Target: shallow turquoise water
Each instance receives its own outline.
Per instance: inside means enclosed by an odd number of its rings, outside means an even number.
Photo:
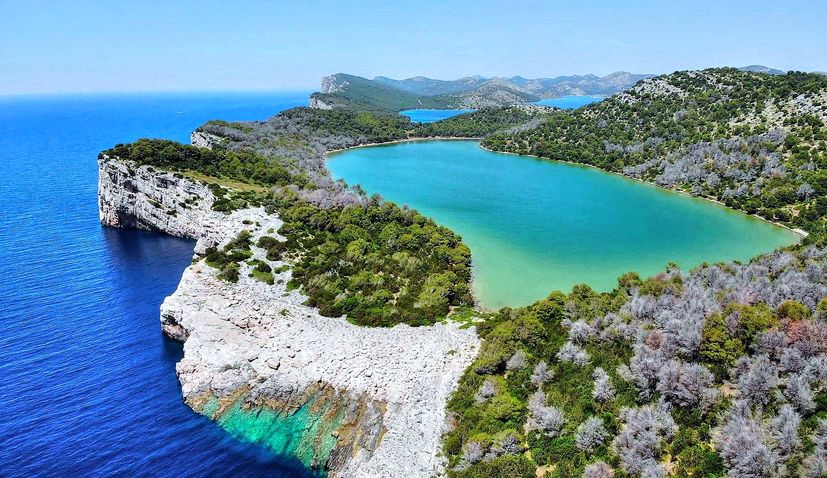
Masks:
[[[554,98],[549,98],[538,101],[536,104],[547,106],[551,106],[563,109],[576,109],[589,104],[601,101],[606,98],[602,96],[576,95],[569,95],[571,96],[566,96]]]
[[[599,290],[612,290],[618,276],[633,269],[645,277],[661,272],[670,260],[688,269],[705,261],[743,260],[797,241],[792,232],[718,205],[586,167],[485,151],[474,141],[422,141],[355,149],[331,155],[327,165],[334,176],[401,204],[407,204],[461,234],[472,251],[475,291],[483,306],[492,307],[527,305],[554,290],[568,291],[574,284],[587,283]]]
[[[423,123],[431,123],[462,114],[463,114],[475,111],[471,109],[413,109],[409,110],[400,111],[400,114],[407,116],[414,122]]]

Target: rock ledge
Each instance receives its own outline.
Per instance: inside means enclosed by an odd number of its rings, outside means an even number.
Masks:
[[[279,451],[297,454],[306,464],[326,467],[332,476],[365,477],[427,477],[442,474],[441,438],[446,422],[445,404],[464,370],[476,356],[480,344],[473,329],[462,329],[456,322],[423,327],[368,328],[356,326],[341,318],[322,317],[316,309],[303,305],[306,299],[297,291],[287,291],[290,270],[276,274],[276,285],[268,285],[248,276],[250,266],[243,264],[238,284],[218,280],[215,270],[199,260],[185,270],[177,290],[161,306],[161,324],[166,335],[184,342],[184,357],[176,366],[185,402],[193,408],[225,425],[237,413],[257,414],[261,409],[277,412],[278,420],[288,421],[304,412],[309,416],[294,444]],[[99,208],[103,225],[143,228],[197,240],[196,253],[227,242],[243,229],[251,230],[254,240],[265,234],[276,236],[282,221],[260,208],[240,210],[228,215],[210,209],[214,197],[206,186],[180,175],[105,157],[99,161]],[[265,252],[253,246],[254,258],[265,260]],[[274,269],[282,265],[279,261],[270,261]],[[267,437],[255,437],[270,444]]]

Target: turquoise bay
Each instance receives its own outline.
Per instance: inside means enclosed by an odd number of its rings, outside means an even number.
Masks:
[[[412,109],[402,111],[399,113],[410,118],[412,122],[423,123],[429,123],[438,121],[462,114],[463,114],[475,111],[471,109]]]
[[[571,95],[544,99],[536,102],[537,105],[551,106],[563,109],[576,109],[589,104],[601,101],[606,98],[602,96],[580,95]]]
[[[353,149],[331,155],[327,163],[332,175],[392,201],[413,207],[460,234],[472,250],[475,294],[483,306],[491,308],[526,305],[556,290],[568,291],[575,284],[586,283],[599,290],[612,290],[619,275],[634,270],[644,277],[659,273],[671,261],[687,269],[706,262],[747,259],[797,241],[795,233],[715,204],[586,167],[486,151],[475,141],[417,141],[388,145]]]

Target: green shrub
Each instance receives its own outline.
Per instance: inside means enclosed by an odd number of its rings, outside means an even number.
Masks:
[[[457,471],[453,470],[448,473],[453,478],[535,478],[535,472],[536,466],[532,461],[523,455],[505,455],[492,460],[482,461],[473,465],[467,469],[462,471]]]

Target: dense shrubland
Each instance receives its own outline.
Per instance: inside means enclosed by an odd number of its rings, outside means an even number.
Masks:
[[[212,149],[217,152],[237,153],[247,152],[266,159],[275,168],[284,169],[297,179],[294,184],[305,190],[305,197],[319,202],[323,199],[335,203],[343,202],[342,187],[333,183],[324,165],[324,153],[365,144],[378,143],[415,138],[442,137],[481,137],[499,130],[511,128],[544,117],[549,108],[518,106],[509,108],[488,108],[435,123],[425,124],[413,123],[406,116],[348,109],[323,110],[306,108],[296,108],[285,111],[265,121],[255,122],[240,122],[210,121],[197,130],[215,138]]]
[[[463,378],[450,404],[452,428],[445,441],[450,463],[449,474],[456,477],[535,476],[603,478],[614,477],[821,477],[827,472],[827,251],[823,247],[827,209],[827,124],[827,78],[797,73],[774,77],[726,69],[673,74],[643,82],[631,90],[583,110],[550,114],[531,129],[498,132],[482,141],[489,148],[588,164],[694,194],[714,198],[734,207],[809,231],[809,244],[755,258],[750,264],[705,265],[686,274],[674,267],[646,281],[631,273],[622,276],[613,292],[596,294],[586,286],[576,286],[568,295],[557,292],[527,308],[501,310],[477,326],[484,339],[482,351]]]
[[[492,149],[535,155],[551,159],[580,162],[698,195],[717,199],[732,207],[811,232],[818,238],[824,235],[827,202],[827,76],[792,72],[785,75],[768,75],[728,69],[715,69],[698,72],[680,72],[643,81],[630,90],[580,110],[549,115],[542,125],[527,132],[493,134],[482,143]]]
[[[212,150],[160,139],[140,139],[130,144],[119,144],[112,148],[104,151],[100,154],[133,161],[139,164],[148,164],[171,170],[182,171],[190,170],[215,177],[242,181],[247,183],[270,186],[276,185],[305,184],[304,176],[290,161],[282,161],[248,150],[234,150],[222,149]]]
[[[430,324],[445,317],[453,306],[471,305],[473,301],[470,292],[470,251],[456,234],[412,210],[404,209],[375,197],[369,199],[354,193],[350,202],[344,205],[321,205],[302,199],[296,190],[298,183],[286,189],[281,175],[268,175],[266,157],[256,154],[241,155],[225,149],[212,151],[160,140],[141,140],[131,145],[119,145],[103,154],[176,170],[191,170],[232,179],[243,178],[252,165],[244,160],[252,161],[264,171],[260,178],[275,178],[271,183],[264,179],[255,182],[274,186],[273,191],[250,193],[242,201],[220,185],[212,183],[209,188],[218,199],[212,206],[220,211],[228,204],[237,207],[262,204],[280,215],[285,223],[279,232],[287,241],[265,240],[258,246],[266,248],[268,260],[288,260],[293,266],[291,286],[302,286],[310,305],[317,306],[322,314],[332,316],[347,315],[350,320],[361,325],[390,326],[400,322],[415,325]],[[207,264],[218,269],[220,278],[237,283],[241,263],[251,257],[249,232],[243,232],[220,250],[210,249],[204,254]],[[268,265],[254,263],[253,275],[271,284],[274,279]],[[273,171],[284,171],[280,164],[274,163]]]
[[[318,307],[322,315],[333,316],[347,315],[356,324],[374,326],[390,326],[400,323],[415,325],[429,324],[446,316],[452,306],[470,305],[474,302],[470,292],[470,251],[456,234],[414,211],[402,208],[374,197],[357,206],[321,208],[298,198],[295,194],[288,193],[274,196],[269,205],[285,221],[279,233],[288,239],[283,243],[277,242],[268,249],[268,259],[287,259],[292,265],[292,285],[301,285],[310,305]]]
[[[555,110],[549,107],[524,105],[505,108],[484,108],[475,112],[456,116],[434,123],[423,125],[424,132],[422,136],[471,137],[483,137],[496,131],[509,131],[522,128],[533,128],[545,121],[547,114]]]
[[[827,199],[825,107],[827,78],[795,73],[776,77],[724,69],[679,73],[642,82],[631,90],[573,113],[527,108],[486,109],[428,125],[418,125],[401,116],[351,110],[292,109],[264,122],[237,123],[211,122],[198,129],[212,138],[212,151],[155,140],[117,146],[106,153],[170,169],[206,174],[225,185],[212,185],[220,211],[248,205],[265,205],[285,219],[280,232],[288,241],[262,238],[269,260],[285,259],[293,266],[293,281],[325,315],[341,315],[364,325],[425,324],[443,318],[453,306],[469,305],[470,253],[455,234],[414,212],[333,183],[324,167],[324,152],[356,145],[417,137],[482,136],[488,148],[584,163],[702,196],[809,231],[809,244],[762,256],[747,264],[705,265],[687,273],[672,266],[654,278],[642,279],[632,272],[619,278],[616,290],[600,294],[581,284],[567,294],[556,292],[528,307],[484,314],[477,328],[483,340],[482,351],[463,377],[449,405],[451,428],[444,440],[450,475],[457,477],[743,477],[824,476],[827,463],[827,253],[823,248]],[[227,248],[209,253],[206,260],[232,281],[250,246],[242,235]],[[224,180],[248,181],[261,187],[248,192],[228,188]]]
[[[500,310],[477,327],[484,340],[480,355],[465,374],[449,405],[453,427],[445,439],[451,463],[450,474],[457,477],[534,476],[537,466],[556,477],[691,476],[823,476],[827,447],[827,250],[807,249],[795,253],[780,252],[760,257],[749,264],[704,265],[687,274],[674,267],[646,281],[631,273],[621,277],[615,291],[598,294],[586,286],[577,286],[567,295],[557,292],[527,308]]]

